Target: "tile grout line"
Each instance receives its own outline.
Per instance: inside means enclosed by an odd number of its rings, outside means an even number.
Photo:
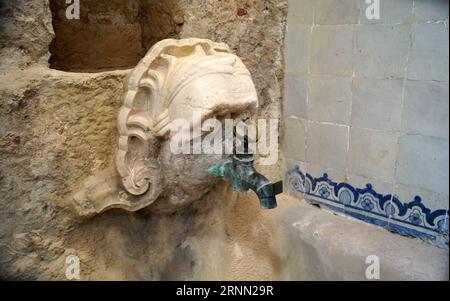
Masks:
[[[405,65],[403,74],[404,74],[402,86],[402,91],[400,111],[400,127],[395,148],[396,149],[394,167],[393,189],[392,193],[391,200],[392,201],[398,191],[397,185],[399,184],[397,180],[398,172],[399,157],[400,147],[400,140],[402,136],[403,118],[405,100],[406,88],[408,73],[408,66],[409,64],[413,41],[412,32],[412,23],[409,27],[409,42],[405,61]],[[413,0],[412,5],[411,12],[411,16],[414,16],[415,12],[415,0]]]
[[[447,137],[440,136],[426,135],[420,133],[408,132],[403,132],[399,130],[375,129],[361,126],[350,126],[352,129],[357,129],[364,130],[369,132],[378,133],[391,133],[397,135],[399,135],[403,133],[404,136],[415,136],[427,138],[431,138],[439,140],[444,140],[446,141],[450,139]],[[340,127],[349,127],[349,126],[349,125],[338,123],[326,121],[322,121],[312,120],[305,118],[300,117],[291,114],[291,115],[286,116],[286,118],[291,118],[300,120],[304,122],[307,122],[315,124],[330,125]]]
[[[355,54],[357,51],[357,44],[356,35],[355,24],[352,24],[352,73],[350,91],[350,109],[348,122],[347,129],[347,147],[346,158],[345,177],[346,181],[349,181],[350,177],[350,167],[349,169],[350,161],[350,153],[351,133],[353,113],[353,103],[354,97],[353,92],[354,83],[356,75],[355,72]],[[359,5],[355,8],[358,15],[357,25],[361,24],[361,15]]]
[[[306,108],[305,117],[306,115],[304,127],[305,131],[305,145],[304,149],[305,153],[305,169],[307,169],[308,163],[308,140],[309,120],[308,115],[310,86],[311,66],[311,58],[312,42],[312,38],[313,32],[315,25],[315,5],[313,5],[312,8],[312,20],[311,25],[309,30],[308,43],[307,71],[306,82]]]

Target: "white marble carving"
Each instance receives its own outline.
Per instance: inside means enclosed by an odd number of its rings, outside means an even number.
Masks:
[[[170,121],[176,118],[192,119],[192,111],[200,112],[203,120],[214,116],[218,118],[233,115],[254,113],[258,105],[256,91],[249,72],[240,59],[230,51],[226,44],[195,38],[178,40],[170,39],[161,41],[153,46],[133,70],[127,81],[127,89],[118,118],[119,141],[115,169],[108,170],[88,180],[84,188],[74,198],[78,212],[82,215],[89,215],[101,212],[110,208],[122,208],[133,212],[158,201],[152,206],[157,210],[169,210],[191,202],[199,198],[211,189],[215,181],[207,171],[207,167],[222,157],[217,155],[173,155],[169,149]]]

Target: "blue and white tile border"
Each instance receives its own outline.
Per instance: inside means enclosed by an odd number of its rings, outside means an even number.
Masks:
[[[383,195],[376,192],[370,183],[364,188],[356,188],[345,182],[341,183],[334,182],[325,174],[317,179],[307,173],[303,173],[297,165],[285,172],[285,190],[316,205],[323,205],[332,210],[385,228],[393,232],[422,239],[431,243],[448,248],[449,238],[449,229],[448,210],[442,209],[432,211],[423,204],[421,197],[417,196],[408,203],[404,203],[394,195]]]

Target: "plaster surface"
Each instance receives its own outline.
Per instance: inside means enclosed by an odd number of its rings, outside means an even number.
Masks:
[[[366,262],[368,256],[375,255],[379,260],[379,280],[388,281],[449,281],[449,257],[448,250],[441,249],[416,239],[401,236],[389,232],[382,228],[348,217],[334,214],[329,211],[321,209],[284,194],[281,202],[287,204],[280,214],[277,235],[280,243],[278,251],[281,257],[281,280],[338,280],[366,281],[366,270],[373,261]]]

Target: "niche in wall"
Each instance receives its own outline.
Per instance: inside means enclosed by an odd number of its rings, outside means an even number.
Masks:
[[[105,70],[130,68],[135,66],[139,60],[143,57],[148,49],[159,40],[167,38],[177,38],[183,22],[183,13],[177,8],[176,1],[142,0],[90,0],[80,1],[80,10],[79,19],[67,19],[66,10],[72,4],[66,4],[66,0],[50,0],[50,7],[52,14],[52,20],[55,36],[50,46],[51,55],[49,61],[51,68],[65,71],[84,72],[95,72]]]

